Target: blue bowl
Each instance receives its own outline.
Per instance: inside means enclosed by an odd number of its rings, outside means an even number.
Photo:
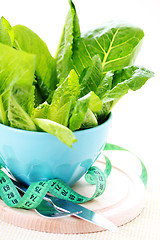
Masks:
[[[18,180],[28,185],[36,181],[46,180],[58,178],[61,179],[71,186],[77,182],[87,171],[92,165],[95,161],[100,152],[103,145],[105,143],[111,120],[111,115],[110,113],[108,120],[104,123],[96,127],[88,129],[76,131],[74,133],[77,139],[77,142],[73,144],[73,150],[64,144],[56,137],[45,132],[37,132],[27,131],[9,127],[2,124],[0,124],[0,162],[4,167],[8,168],[14,177]]]

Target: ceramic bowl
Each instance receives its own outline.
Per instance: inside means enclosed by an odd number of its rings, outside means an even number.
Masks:
[[[95,161],[100,152],[102,147],[106,141],[107,134],[110,126],[111,119],[111,115],[110,113],[108,120],[102,124],[96,127],[88,129],[76,131],[74,133],[77,139],[77,142],[73,144],[73,149],[72,149],[64,144],[56,137],[45,132],[37,132],[22,130],[10,127],[0,124],[0,163],[9,170],[16,179],[28,185],[36,181],[47,180],[52,179],[59,178],[66,182],[67,184],[71,186],[77,182],[87,171],[92,165]]]

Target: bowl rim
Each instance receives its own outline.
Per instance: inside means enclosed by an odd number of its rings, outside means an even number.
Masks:
[[[0,127],[6,128],[7,129],[13,132],[22,133],[33,135],[45,135],[48,134],[46,135],[50,134],[48,132],[32,131],[22,129],[16,128],[2,124],[3,123],[0,123]],[[107,119],[106,120],[106,121],[99,125],[98,126],[86,129],[84,129],[73,131],[74,134],[85,132],[89,131],[93,131],[93,129],[97,129],[100,128],[108,123],[112,118],[112,114],[111,111],[108,115]]]

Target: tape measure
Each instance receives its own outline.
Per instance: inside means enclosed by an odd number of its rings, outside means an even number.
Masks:
[[[21,197],[21,196],[10,178],[0,169],[0,195],[2,199],[8,206],[16,208],[35,209],[40,204],[47,193],[48,192],[56,197],[74,202],[75,203],[83,203],[94,199],[102,195],[105,190],[106,186],[106,179],[110,174],[112,166],[110,161],[108,157],[104,155],[103,150],[115,150],[126,151],[136,156],[136,158],[140,161],[142,169],[140,177],[145,187],[147,183],[147,172],[146,168],[141,159],[131,152],[123,148],[113,144],[106,143],[101,153],[104,157],[106,161],[106,164],[104,172],[102,170],[95,166],[90,167],[88,171],[85,175],[85,180],[89,183],[96,186],[95,192],[94,192],[93,196],[89,198],[82,195],[76,192],[60,179],[56,179],[44,181],[35,182],[30,185],[27,190],[25,194]]]

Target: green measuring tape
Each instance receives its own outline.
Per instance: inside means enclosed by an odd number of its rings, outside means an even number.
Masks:
[[[140,177],[146,187],[147,181],[147,172],[145,167],[143,163],[136,155],[124,148],[111,144],[105,144],[101,154],[105,157],[106,162],[106,166],[104,172],[102,170],[95,166],[90,167],[88,171],[85,176],[85,178],[88,183],[96,185],[95,191],[92,197],[89,198],[81,195],[76,192],[66,184],[66,183],[59,179],[55,179],[46,181],[41,181],[32,183],[28,188],[25,194],[21,197],[18,191],[10,178],[0,169],[0,195],[2,199],[8,206],[16,208],[35,209],[41,203],[47,192],[49,192],[56,197],[67,200],[69,200],[75,203],[83,203],[94,199],[95,198],[100,196],[105,191],[106,185],[106,179],[109,175],[111,171],[112,166],[110,161],[103,151],[106,150],[121,150],[129,152],[136,156],[141,163],[142,169]]]

